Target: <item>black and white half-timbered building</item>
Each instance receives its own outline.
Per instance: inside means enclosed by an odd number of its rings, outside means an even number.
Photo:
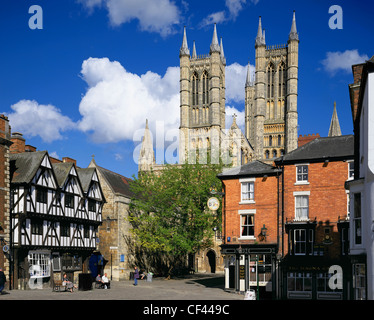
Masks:
[[[70,279],[76,281],[79,273],[88,273],[88,260],[96,249],[98,227],[102,222],[102,208],[105,201],[95,168],[78,168],[74,162],[62,162],[49,156],[48,151],[10,153],[11,193],[10,197],[12,258],[12,275],[14,288],[26,288],[33,285],[51,283],[56,280],[60,280],[65,272]]]

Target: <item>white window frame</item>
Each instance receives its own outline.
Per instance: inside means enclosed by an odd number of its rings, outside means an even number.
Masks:
[[[295,185],[304,185],[309,184],[309,165],[308,163],[304,163],[302,164],[295,164],[295,182],[296,180]],[[298,177],[298,168],[300,167],[307,167],[307,179],[305,180],[303,179],[299,180]],[[302,173],[303,176],[306,173]]]
[[[255,178],[247,178],[243,179],[239,179],[241,191],[240,189],[240,204],[256,203],[255,202],[254,198],[255,196]],[[243,192],[246,192],[250,194],[252,193],[253,195],[253,197],[248,199],[243,199]],[[243,189],[243,185],[245,184],[248,184],[248,186],[252,185],[253,187],[253,191],[248,190],[244,191]]]
[[[295,192],[293,193],[295,201],[295,212],[294,221],[309,221],[309,207],[310,191],[298,191],[300,192]],[[298,217],[297,212],[298,207],[297,206],[297,197],[307,197],[308,201],[307,210],[307,217]]]
[[[29,251],[28,255],[29,271],[31,278],[39,278],[50,277],[51,274],[50,269],[50,252],[48,251]]]
[[[255,209],[252,209],[248,210],[239,210],[238,212],[240,216],[240,236],[239,240],[241,240],[246,239],[244,240],[251,239],[256,239],[255,235],[245,236],[242,235],[242,229],[243,227],[242,222],[242,218],[244,215],[248,215],[253,216],[253,228],[255,228],[255,217],[256,211]]]
[[[314,234],[314,230],[310,229],[303,228],[293,229],[293,255],[301,255],[305,256],[309,250],[308,255],[313,255]],[[304,240],[297,239],[297,236],[301,236],[303,232],[304,236]],[[297,250],[298,247],[302,248],[304,250]],[[302,247],[299,246],[301,245]]]
[[[354,161],[352,160],[348,161],[347,160],[348,166],[348,176],[347,180],[354,180]],[[353,165],[353,168],[351,168],[351,165]]]

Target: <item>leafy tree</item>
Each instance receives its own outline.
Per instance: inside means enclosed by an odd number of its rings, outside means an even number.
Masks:
[[[210,192],[212,187],[220,192],[222,185],[216,175],[222,171],[222,165],[183,164],[185,165],[169,165],[161,172],[148,172],[140,174],[131,184],[131,188],[136,196],[130,203],[129,219],[131,226],[131,232],[137,246],[141,251],[146,252],[153,258],[163,256],[162,260],[165,267],[164,271],[169,275],[174,271],[172,267],[179,268],[178,263],[184,265],[188,254],[197,252],[211,246],[214,233],[213,227],[221,228],[221,207],[215,214],[207,208],[207,200],[212,196]]]

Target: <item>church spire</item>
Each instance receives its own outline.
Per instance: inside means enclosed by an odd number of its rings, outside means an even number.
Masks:
[[[289,36],[289,40],[299,40],[299,39],[296,26],[296,22],[295,11],[293,11],[293,17],[292,24]]]
[[[226,65],[226,59],[224,54],[223,43],[222,38],[221,36],[220,47],[220,52],[221,60],[224,65]]]
[[[214,30],[213,35],[212,42],[210,46],[210,54],[212,54],[214,52],[220,52],[220,46],[218,42],[218,38],[217,34],[216,23],[214,25]]]
[[[196,48],[195,41],[193,41],[193,48],[192,59],[196,59],[197,57]]]
[[[261,15],[259,18],[259,22],[257,35],[255,43],[256,47],[258,46],[265,45],[265,41],[264,34],[262,28]]]
[[[183,38],[182,47],[180,49],[180,57],[184,55],[188,55],[189,57],[190,53],[190,52],[188,48],[186,32],[186,27],[184,27],[184,34]]]
[[[253,83],[250,70],[250,62],[248,62],[247,73],[245,87],[253,86]]]
[[[339,136],[341,136],[341,130],[337,114],[336,107],[336,102],[334,102],[334,108],[332,117],[329,130],[328,137]]]
[[[139,171],[146,171],[150,170],[155,163],[155,157],[153,148],[153,144],[152,140],[151,133],[148,126],[148,118],[146,121],[146,125],[143,139],[142,140],[141,148],[140,150],[138,166],[139,166]]]

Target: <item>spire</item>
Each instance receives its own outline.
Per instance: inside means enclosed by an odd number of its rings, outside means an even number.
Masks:
[[[341,136],[341,130],[337,114],[336,107],[336,102],[334,102],[334,108],[332,117],[329,130],[328,137],[339,136]]]
[[[261,15],[259,18],[259,22],[257,35],[255,43],[256,48],[258,46],[265,45],[265,41],[264,34],[262,28]]]
[[[289,36],[289,40],[299,40],[296,26],[296,22],[295,11],[293,11],[293,17],[292,24]]]
[[[247,73],[245,87],[253,86],[253,83],[250,70],[250,62],[248,62]]]
[[[224,65],[226,65],[226,59],[224,54],[223,45],[222,37],[221,36],[220,47],[220,52],[221,60]]]
[[[197,58],[196,48],[195,43],[195,41],[193,41],[193,49],[192,58],[195,59]]]
[[[155,165],[155,158],[152,139],[148,124],[148,118],[146,121],[146,125],[144,135],[141,146],[139,157],[139,171],[147,170],[148,169],[149,170],[154,163]]]
[[[210,46],[210,54],[212,54],[212,52],[220,52],[220,46],[218,42],[217,32],[216,27],[216,22],[214,25],[214,30],[213,35],[212,42]]]
[[[190,52],[188,48],[186,32],[186,27],[184,27],[184,34],[183,38],[182,47],[180,49],[180,57],[184,55],[190,56]]]

